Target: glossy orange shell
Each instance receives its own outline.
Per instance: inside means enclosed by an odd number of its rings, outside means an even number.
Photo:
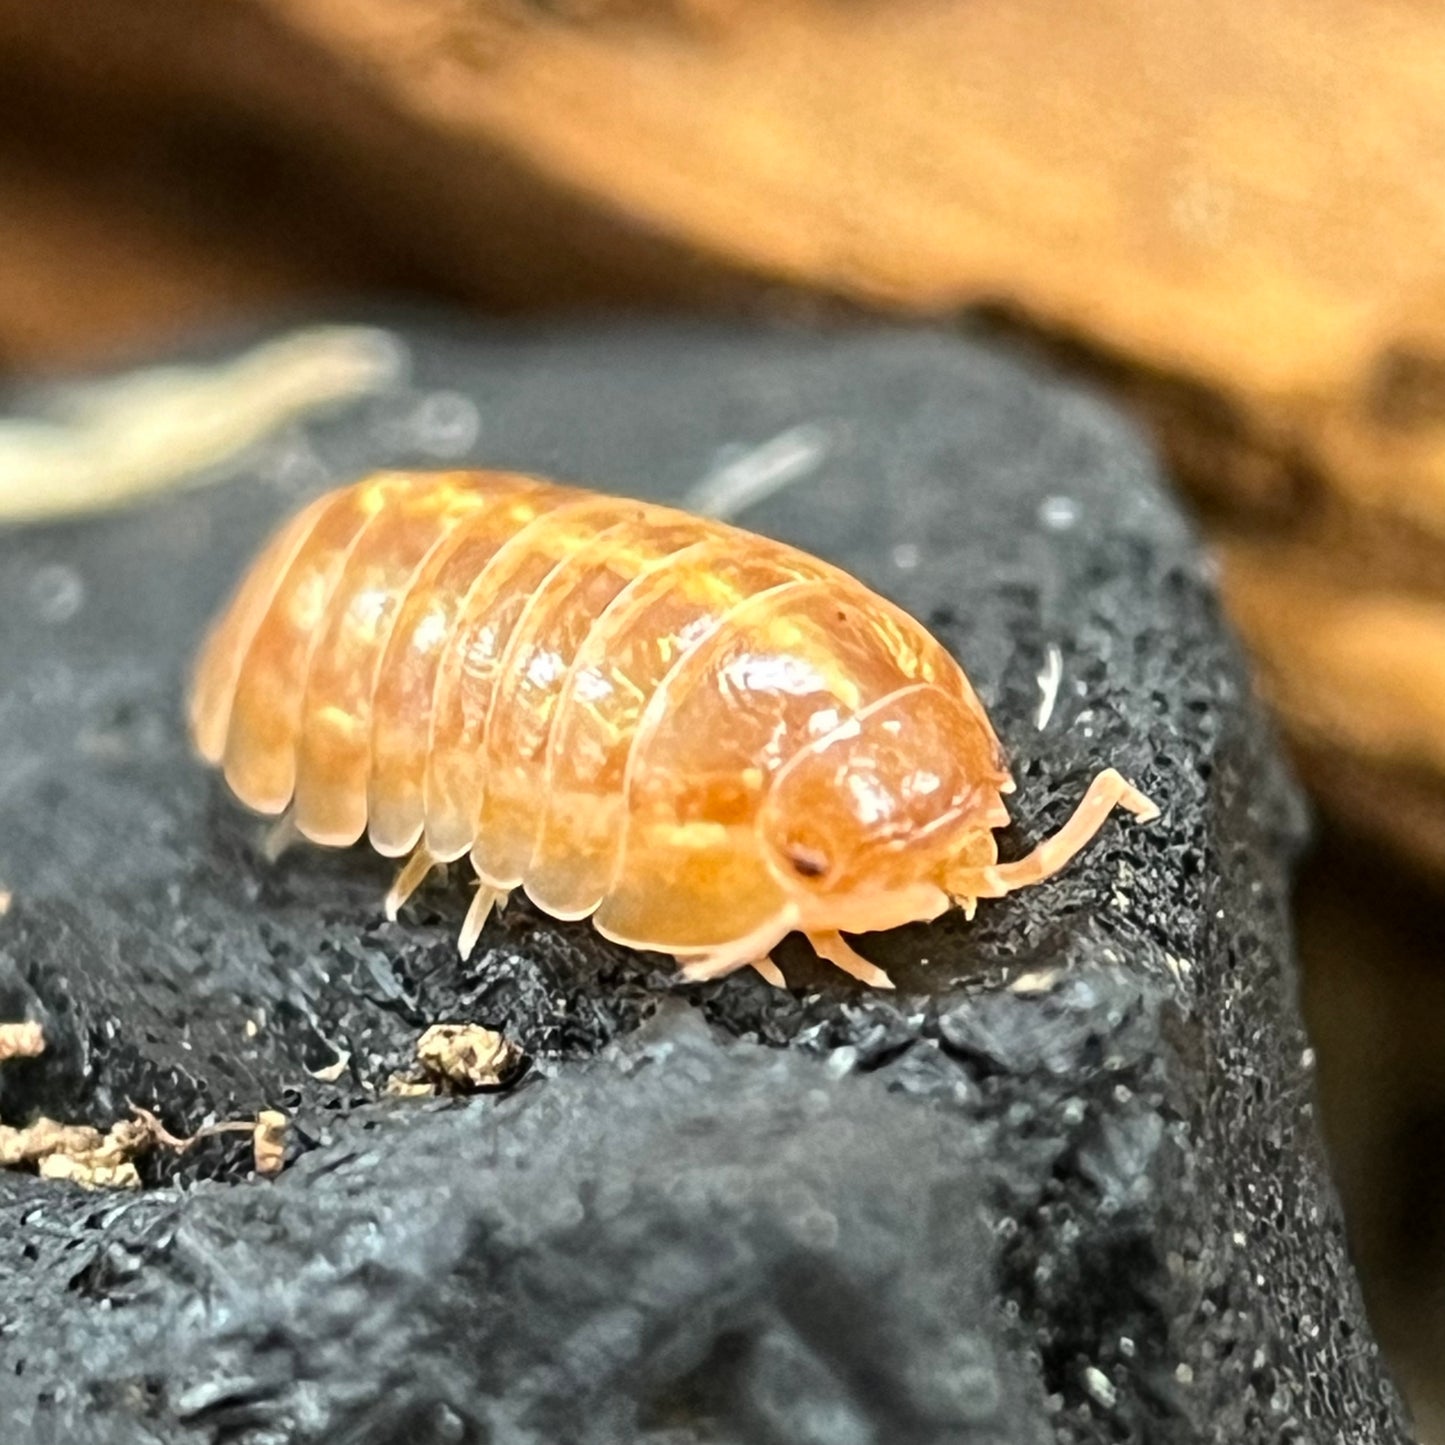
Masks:
[[[780,543],[658,505],[588,493],[527,476],[479,473],[382,474],[315,500],[270,540],[208,638],[197,668],[189,712],[195,743],[244,803],[266,814],[291,809],[299,833],[320,844],[349,846],[366,833],[379,853],[398,856],[419,847],[439,861],[470,853],[479,877],[500,890],[518,886],[558,918],[592,917],[609,937],[678,954],[723,947],[785,915],[788,885],[759,853],[757,820],[773,778],[802,748],[868,710],[892,708],[907,720],[942,693],[985,743],[982,781],[1007,786],[996,738],[960,666],[920,624],[840,570]]]

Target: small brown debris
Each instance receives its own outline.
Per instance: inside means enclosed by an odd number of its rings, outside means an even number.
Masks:
[[[44,1053],[46,1044],[42,1027],[37,1021],[0,1023],[0,1062],[17,1058],[34,1058]]]
[[[256,1173],[263,1176],[272,1176],[279,1173],[283,1167],[288,1119],[283,1112],[276,1110],[261,1110],[257,1117],[253,1133],[253,1154]]]
[[[140,1188],[141,1180],[135,1165],[128,1161],[105,1163],[93,1156],[74,1156],[63,1153],[49,1154],[38,1161],[38,1172],[42,1178],[62,1180],[78,1184],[87,1188]]]
[[[93,1152],[101,1146],[102,1136],[99,1131],[88,1126],[65,1125],[43,1116],[24,1128],[0,1126],[0,1166],[9,1167],[40,1162],[47,1155],[59,1153],[76,1156]]]
[[[177,1152],[183,1152],[191,1146],[200,1135],[182,1138],[170,1133],[154,1113],[137,1105],[131,1104],[134,1119],[130,1127],[139,1131],[146,1142],[163,1145]]]
[[[422,1070],[440,1086],[465,1091],[500,1086],[515,1069],[521,1052],[500,1034],[476,1024],[440,1024],[427,1029],[416,1045],[417,1058]]]
[[[504,1086],[513,1078],[521,1061],[521,1051],[501,1034],[475,1023],[438,1024],[427,1029],[416,1044],[417,1069],[389,1076],[384,1092],[395,1097],[428,1097],[440,1094],[457,1094]]]
[[[284,1161],[286,1115],[274,1110],[262,1111],[255,1121],[228,1121],[207,1125],[189,1137],[176,1136],[150,1111],[132,1104],[133,1118],[116,1122],[106,1133],[87,1125],[67,1125],[43,1116],[23,1128],[0,1125],[0,1167],[34,1167],[42,1178],[66,1180],[88,1187],[137,1188],[141,1181],[133,1161],[159,1147],[182,1155],[204,1138],[227,1132],[251,1133],[257,1172],[271,1176],[280,1171]]]
[[[112,1125],[93,1154],[94,1162],[101,1166],[116,1166],[147,1153],[159,1142],[164,1143],[166,1139],[158,1139],[150,1125],[141,1120],[121,1120]]]
[[[90,1126],[63,1124],[43,1116],[25,1128],[0,1127],[0,1166],[34,1165],[41,1177],[66,1180],[90,1187],[139,1187],[140,1180],[132,1159],[150,1148],[154,1137],[146,1124],[134,1121],[120,1121],[105,1134]]]

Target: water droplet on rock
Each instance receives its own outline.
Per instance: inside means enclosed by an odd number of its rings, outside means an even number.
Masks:
[[[1069,530],[1077,524],[1081,514],[1081,508],[1073,498],[1062,495],[1053,495],[1040,502],[1037,515],[1042,526],[1049,531],[1060,532]]]
[[[47,564],[37,569],[30,579],[26,592],[29,604],[40,621],[52,625],[60,625],[74,617],[83,606],[85,595],[84,584],[79,574],[72,568],[63,564]]]
[[[417,407],[410,420],[416,444],[434,456],[448,458],[462,456],[474,443],[481,431],[481,419],[477,408],[471,400],[460,393],[443,391],[426,396]]]

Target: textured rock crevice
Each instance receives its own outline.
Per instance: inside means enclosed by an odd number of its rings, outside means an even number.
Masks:
[[[1220,625],[1208,570],[1134,434],[1100,404],[990,351],[929,334],[883,331],[821,337],[680,327],[488,332],[397,322],[411,375],[342,416],[290,429],[201,490],[110,517],[1,536],[0,881],[14,896],[0,927],[0,1003],[46,1024],[49,1052],[0,1070],[0,1116],[14,1124],[38,1112],[105,1125],[137,1102],[180,1131],[273,1106],[292,1113],[289,1168],[271,1184],[248,1178],[248,1149],[233,1139],[147,1162],[149,1190],[116,1198],[0,1174],[0,1408],[40,1442],[472,1441],[1003,1442],[1404,1441],[1402,1421],[1364,1323],[1311,1119],[1309,1059],[1295,1010],[1284,893],[1301,815]],[[179,717],[182,678],[201,628],[269,525],[303,497],[372,466],[479,460],[671,499],[776,453],[780,436],[803,461],[740,520],[838,561],[924,619],[965,661],[1011,753],[1019,783],[1006,857],[1058,826],[1098,766],[1114,763],[1166,806],[1149,829],[1113,821],[1083,860],[1044,888],[860,944],[900,982],[895,996],[860,990],[785,946],[786,993],[745,975],[684,990],[665,966],[516,904],[490,924],[469,967],[453,948],[466,896],[456,881],[435,880],[395,926],[380,915],[389,866],[365,853],[298,848],[267,864],[261,834],[188,755]],[[439,1105],[379,1096],[427,1025],[466,1019],[501,1030],[528,1054],[529,1071],[510,1093]],[[35,610],[37,572],[73,577],[82,600],[63,621]],[[437,397],[471,412],[472,426],[436,427]]]

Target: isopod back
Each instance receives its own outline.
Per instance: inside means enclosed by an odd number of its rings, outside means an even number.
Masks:
[[[1058,871],[1091,839],[1116,804],[1147,822],[1158,810],[1112,768],[1099,772],[1066,825],[1020,861],[999,863],[993,832],[1010,821],[1003,797],[1014,789],[999,741],[961,666],[921,624],[838,568],[781,543],[660,505],[600,495],[521,474],[388,472],[322,496],[281,527],[256,560],[202,647],[189,700],[193,741],[242,802],[319,844],[348,847],[365,835],[380,854],[406,858],[385,904],[391,918],[435,865],[468,856],[479,883],[460,936],[468,956],[492,907],[518,886],[547,914],[591,923],[615,942],[674,955],[688,978],[711,978],[748,965],[781,983],[769,953],[788,932],[801,931],[821,956],[863,981],[888,987],[888,977],[852,949],[842,935],[894,928],[1038,882]]]

